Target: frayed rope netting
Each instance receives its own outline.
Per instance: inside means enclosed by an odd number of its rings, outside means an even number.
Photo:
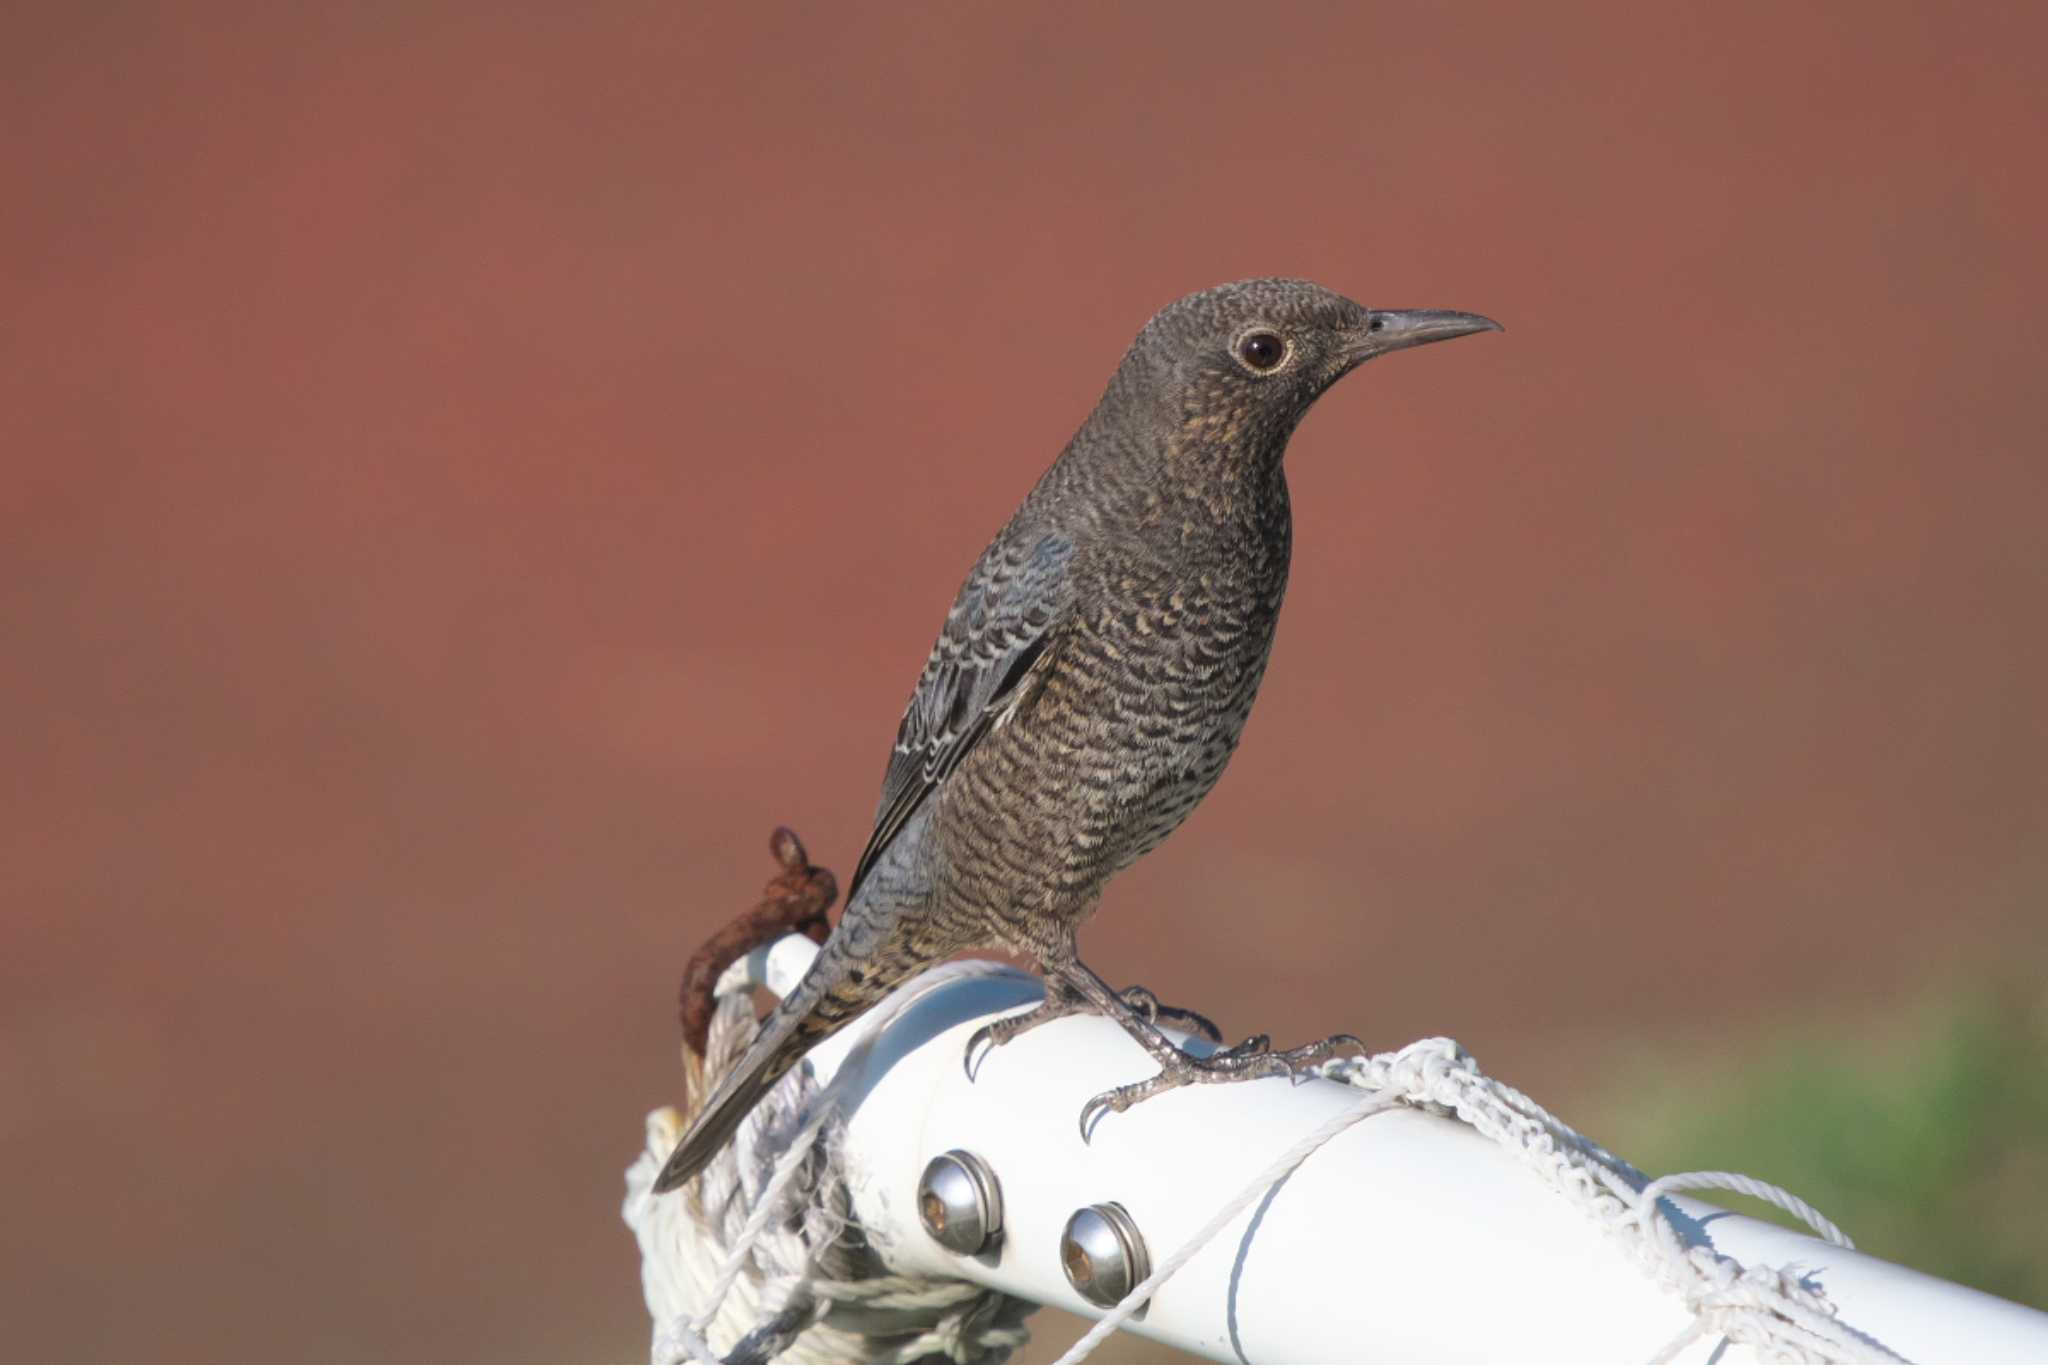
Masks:
[[[668,1108],[649,1115],[646,1147],[628,1170],[624,1217],[640,1242],[645,1299],[653,1320],[652,1365],[855,1365],[860,1362],[1000,1365],[1028,1336],[1023,1320],[1037,1305],[965,1281],[901,1276],[889,1271],[849,1218],[850,1200],[839,1158],[842,1127],[837,1091],[800,1066],[775,1088],[698,1180],[671,1195],[653,1196],[651,1185],[688,1119]],[[1841,1230],[1802,1200],[1775,1186],[1730,1172],[1697,1172],[1651,1179],[1558,1120],[1526,1095],[1483,1074],[1471,1056],[1452,1040],[1435,1037],[1392,1052],[1325,1063],[1320,1074],[1361,1090],[1361,1099],[1281,1154],[1085,1334],[1055,1365],[1077,1365],[1235,1218],[1339,1133],[1389,1108],[1411,1107],[1458,1119],[1509,1152],[1624,1247],[1647,1274],[1683,1300],[1694,1321],[1646,1363],[1666,1365],[1699,1339],[1713,1337],[1750,1346],[1763,1359],[1794,1365],[1909,1365],[1904,1359],[1841,1320],[1824,1291],[1791,1268],[1747,1266],[1688,1235],[1667,1194],[1715,1189],[1739,1192],[1782,1207],[1835,1246],[1853,1246]],[[755,1030],[748,992],[758,981],[742,962],[722,978],[702,1075],[689,1078],[697,1096],[736,1062]],[[879,1006],[865,1037],[872,1039],[916,999],[949,980],[1010,970],[991,963],[964,960],[927,973]]]
[[[808,1066],[799,1066],[770,1092],[698,1178],[671,1194],[653,1195],[652,1183],[687,1124],[688,1115],[666,1108],[649,1114],[646,1147],[628,1170],[624,1217],[640,1242],[644,1294],[654,1323],[651,1360],[657,1365],[758,1365],[773,1359],[795,1365],[913,1364],[999,1365],[1029,1337],[1022,1321],[1037,1305],[959,1280],[910,1277],[891,1273],[849,1220],[849,1198],[838,1157],[843,1131],[835,1086],[818,1086]],[[701,1099],[743,1053],[756,1028],[749,995],[758,984],[747,959],[735,964],[720,981],[701,1075],[690,1076],[692,1096]],[[863,1038],[873,1039],[909,1005],[945,981],[982,973],[994,965],[967,960],[930,971],[877,1006]]]

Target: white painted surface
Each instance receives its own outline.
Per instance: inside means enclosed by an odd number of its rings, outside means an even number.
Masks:
[[[1133,1330],[1216,1360],[1275,1365],[1647,1361],[1692,1323],[1685,1306],[1571,1202],[1466,1125],[1411,1109],[1375,1115],[1339,1136],[1215,1240],[1160,1292]],[[1337,1082],[1268,1080],[1179,1090],[1102,1120],[1086,1144],[1075,1126],[1082,1104],[1096,1092],[1149,1075],[1151,1062],[1112,1022],[1090,1015],[1056,1021],[987,1056],[971,1082],[962,1067],[966,1039],[989,1014],[1036,1003],[1035,979],[1010,974],[950,982],[924,995],[890,1022],[871,1048],[857,1026],[813,1054],[821,1078],[839,1073],[849,1106],[848,1157],[858,1218],[898,1269],[958,1275],[1085,1315],[1099,1315],[1067,1286],[1056,1255],[1060,1229],[1075,1207],[1115,1199],[1131,1212],[1157,1264],[1287,1146],[1365,1093]],[[1715,1246],[1747,1264],[1795,1265],[1815,1278],[1848,1322],[1919,1365],[2041,1365],[2048,1360],[2048,1315],[1683,1197],[1673,1202],[1705,1224]],[[1007,1232],[998,1253],[967,1261],[933,1244],[917,1222],[912,1195],[925,1162],[953,1146],[975,1151],[995,1169],[1003,1188]],[[778,991],[795,983],[815,950],[806,940],[788,938],[750,963]],[[1716,1342],[1696,1342],[1680,1360],[1707,1362]],[[1719,1365],[1755,1359],[1741,1348],[1718,1356]]]

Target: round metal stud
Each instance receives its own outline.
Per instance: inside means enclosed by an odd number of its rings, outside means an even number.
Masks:
[[[917,1208],[922,1224],[935,1241],[947,1249],[965,1255],[977,1255],[993,1246],[1001,1237],[1003,1212],[999,1181],[984,1160],[970,1152],[956,1148],[932,1159],[924,1170],[917,1190]]]
[[[1145,1243],[1129,1213],[1117,1202],[1090,1205],[1075,1212],[1066,1224],[1060,1243],[1061,1261],[1069,1283],[1088,1301],[1100,1307],[1113,1307],[1152,1273]]]

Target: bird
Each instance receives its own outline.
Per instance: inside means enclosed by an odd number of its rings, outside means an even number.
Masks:
[[[1046,981],[1043,1004],[983,1026],[968,1043],[968,1059],[1053,1019],[1090,1009],[1112,1017],[1160,1067],[1157,1076],[1093,1097],[1079,1117],[1084,1141],[1098,1118],[1179,1086],[1293,1074],[1359,1043],[1346,1035],[1279,1052],[1263,1034],[1205,1056],[1182,1049],[1159,1025],[1222,1040],[1201,1015],[1165,1006],[1144,987],[1116,990],[1078,959],[1076,937],[1114,876],[1163,842],[1215,785],[1235,750],[1266,669],[1289,572],[1292,515],[1282,457],[1299,422],[1318,398],[1364,362],[1397,350],[1503,328],[1483,315],[1436,309],[1371,309],[1307,280],[1262,277],[1194,292],[1162,308],[1135,337],[1095,408],[980,556],[959,589],[907,703],[887,764],[874,829],[850,879],[844,912],[807,973],[766,1017],[738,1063],[716,1083],[655,1181],[657,1193],[685,1184],[713,1158],[764,1094],[810,1050],[923,969],[968,949],[1005,949],[1037,964]]]

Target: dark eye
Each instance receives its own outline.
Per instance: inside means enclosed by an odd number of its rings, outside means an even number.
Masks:
[[[1240,360],[1250,369],[1260,372],[1271,371],[1283,361],[1287,352],[1286,342],[1272,331],[1258,330],[1249,333],[1240,339],[1237,350]]]

